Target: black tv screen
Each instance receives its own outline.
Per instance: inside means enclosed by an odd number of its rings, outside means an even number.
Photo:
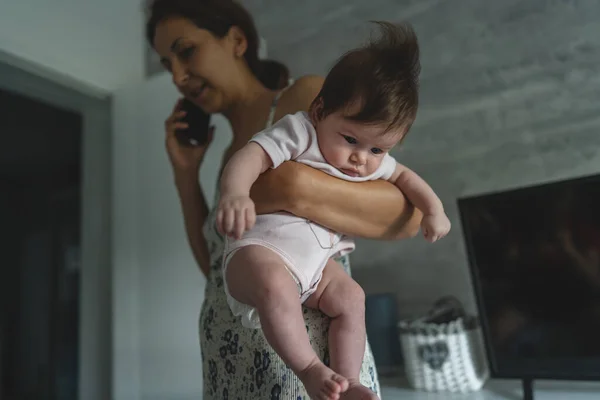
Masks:
[[[460,199],[458,203],[479,313],[481,319],[492,376],[500,378],[577,379],[591,380],[600,378],[600,175],[576,179]]]

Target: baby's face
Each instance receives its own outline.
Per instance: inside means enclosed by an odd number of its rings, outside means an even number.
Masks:
[[[363,124],[346,119],[341,112],[335,112],[320,120],[314,122],[320,150],[327,162],[345,174],[352,177],[367,176],[375,172],[380,165],[384,157],[400,140],[405,132],[390,131],[385,133],[387,126]]]

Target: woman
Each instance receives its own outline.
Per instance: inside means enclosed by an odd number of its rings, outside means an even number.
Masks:
[[[258,56],[258,37],[251,17],[239,4],[228,0],[156,0],[152,3],[147,29],[148,39],[173,77],[173,81],[181,93],[207,112],[224,114],[232,125],[233,139],[223,158],[223,164],[256,133],[285,115],[307,109],[320,89],[323,79],[313,76],[303,77],[284,90],[282,86],[287,80],[287,70],[281,64],[259,61]],[[195,257],[207,280],[206,292],[199,323],[204,372],[204,399],[308,399],[302,385],[269,346],[260,330],[245,329],[229,310],[223,288],[221,258],[224,243],[214,226],[215,214],[209,211],[198,181],[198,171],[206,149],[180,147],[174,135],[176,129],[185,127],[179,120],[182,116],[177,107],[166,122],[166,145],[174,171],[174,179],[182,206],[187,234]],[[350,235],[374,238],[393,239],[414,236],[418,231],[420,216],[393,185],[386,182],[347,183],[293,162],[266,173],[253,188],[252,195],[259,214],[285,210]],[[304,309],[305,320],[313,345],[322,358],[327,359],[327,338],[328,318],[314,310]],[[360,382],[379,393],[378,380],[370,349],[367,345]],[[348,259],[342,259],[342,264],[349,270]]]

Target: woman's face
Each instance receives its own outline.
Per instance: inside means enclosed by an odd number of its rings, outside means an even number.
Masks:
[[[154,40],[154,48],[160,57],[163,65],[172,75],[174,84],[183,95],[208,113],[222,112],[229,107],[235,94],[237,84],[236,77],[240,77],[239,69],[246,47],[245,39],[236,28],[232,28],[226,36],[222,38],[217,37],[207,30],[199,28],[188,19],[179,17],[174,17],[162,21],[157,25]]]

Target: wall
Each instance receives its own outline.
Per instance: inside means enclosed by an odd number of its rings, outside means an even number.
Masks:
[[[205,281],[198,269],[188,246],[171,170],[164,147],[164,121],[171,112],[178,97],[169,75],[162,73],[141,84],[123,88],[115,93],[113,99],[113,241],[113,374],[114,400],[197,399],[202,389],[202,371],[197,327],[199,311],[203,298]],[[229,141],[230,129],[225,120],[218,115],[212,119],[217,128],[215,138],[201,170],[201,180],[207,199],[212,203],[220,155]]]
[[[143,15],[140,1],[120,1],[116,0],[90,1],[64,0],[49,2],[34,0],[21,0],[17,1],[1,1],[0,6],[0,59],[5,63],[8,55],[11,63],[17,61],[20,68],[24,67],[20,60],[35,64],[34,68],[39,72],[39,66],[60,76],[65,80],[76,80],[89,86],[89,90],[107,93],[125,84],[140,81],[143,77]]]
[[[543,0],[486,2],[476,0],[450,1],[405,1],[379,0],[349,3],[333,0],[309,10],[303,3],[284,1],[279,5],[250,0],[262,33],[269,41],[270,55],[287,62],[295,74],[325,72],[340,54],[366,38],[367,21],[372,19],[407,20],[413,23],[419,36],[422,52],[422,100],[418,119],[403,148],[394,154],[426,178],[442,197],[454,225],[451,235],[438,244],[429,245],[419,238],[399,243],[360,241],[353,257],[354,275],[369,292],[393,291],[398,295],[403,315],[422,311],[439,296],[448,293],[455,294],[472,308],[473,302],[463,242],[455,200],[462,196],[521,186],[539,182],[600,172],[600,118],[598,112],[600,93],[600,24],[597,17],[600,13],[600,3],[594,0],[568,1]]]

